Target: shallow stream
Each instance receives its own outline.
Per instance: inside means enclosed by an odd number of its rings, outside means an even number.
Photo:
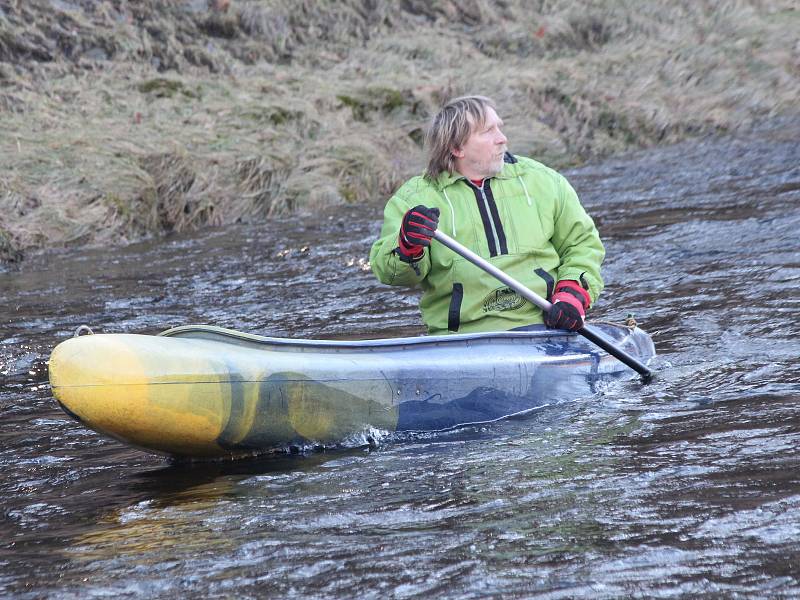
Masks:
[[[51,348],[85,322],[97,332],[156,332],[177,324],[205,323],[280,336],[328,338],[388,337],[422,332],[414,294],[378,285],[365,260],[380,223],[380,205],[222,229],[111,250],[80,250],[34,256],[18,270],[0,273],[0,597],[147,597],[462,598],[511,597],[575,598],[664,597],[795,597],[800,595],[800,148],[800,120],[775,122],[757,131],[645,151],[566,173],[597,223],[607,247],[606,290],[592,317],[620,321],[629,311],[655,337],[658,380],[644,387],[634,379],[611,384],[600,393],[546,408],[523,419],[428,436],[386,437],[377,449],[355,447],[328,452],[218,464],[179,466],[101,437],[68,418],[51,399],[45,364]]]

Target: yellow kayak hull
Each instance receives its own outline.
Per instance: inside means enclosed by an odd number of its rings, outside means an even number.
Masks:
[[[335,382],[312,381],[300,373],[284,370],[266,369],[259,355],[240,347],[225,347],[223,356],[216,344],[203,341],[130,334],[84,336],[70,339],[57,346],[50,359],[50,378],[53,394],[66,412],[91,428],[138,447],[170,455],[193,457],[211,457],[259,452],[294,441],[313,440],[322,443],[339,441],[363,428],[365,415],[373,427],[394,431],[397,420],[397,408],[354,396]],[[391,397],[384,382],[374,381],[376,396]]]

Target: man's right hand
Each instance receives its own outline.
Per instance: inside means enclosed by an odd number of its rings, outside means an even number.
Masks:
[[[439,208],[429,208],[419,204],[405,213],[402,222],[399,237],[399,246],[398,250],[402,258],[409,260],[415,260],[420,257],[425,247],[430,246],[430,242],[438,226]]]

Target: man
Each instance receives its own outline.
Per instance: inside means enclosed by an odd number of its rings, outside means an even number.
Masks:
[[[370,255],[371,268],[381,282],[392,285],[421,286],[423,293],[420,304],[423,319],[430,334],[508,330],[543,323],[549,327],[573,330],[581,328],[586,311],[604,288],[599,269],[605,252],[594,224],[581,205],[575,192],[564,177],[532,159],[512,156],[507,150],[507,139],[502,132],[503,124],[491,100],[480,95],[453,99],[436,114],[428,133],[429,163],[425,174],[408,180],[387,203],[380,238],[374,243]],[[548,298],[554,307],[547,314],[469,262],[438,243],[431,245],[432,234],[439,228],[541,296]]]

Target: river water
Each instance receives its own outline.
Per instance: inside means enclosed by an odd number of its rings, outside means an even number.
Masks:
[[[380,225],[381,206],[354,207],[255,226],[238,226],[115,249],[49,253],[31,258],[18,270],[0,274],[0,597],[126,597],[483,598],[490,597],[599,598],[640,597],[795,597],[800,594],[800,245],[800,121],[788,119],[751,132],[636,153],[566,173],[596,220],[607,247],[606,290],[592,318],[620,320],[630,311],[653,336],[659,353],[657,381],[645,386],[632,379],[517,420],[434,435],[384,439],[377,449],[357,448],[221,464],[175,465],[90,432],[58,410],[47,386],[46,361],[51,348],[85,322],[97,332],[155,332],[177,324],[206,323],[281,336],[332,338],[387,337],[421,332],[414,293],[380,286],[372,277],[365,257]]]

